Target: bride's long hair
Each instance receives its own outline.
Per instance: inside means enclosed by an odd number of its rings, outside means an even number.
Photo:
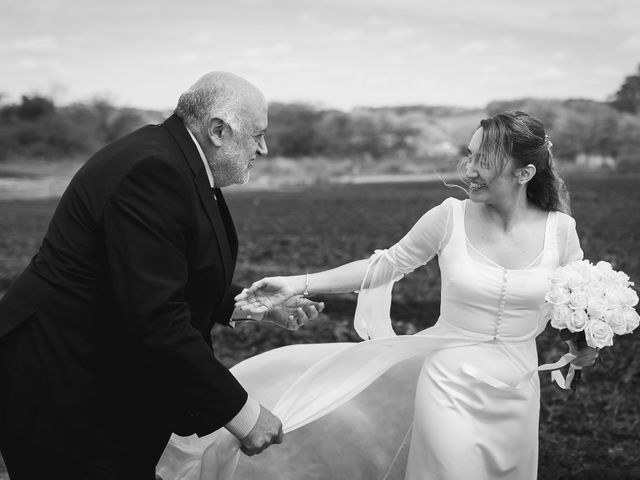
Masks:
[[[536,172],[532,179],[528,182],[526,191],[528,199],[534,204],[547,211],[559,211],[570,214],[570,203],[569,194],[565,184],[555,168],[552,151],[552,144],[549,137],[546,133],[543,124],[536,118],[522,111],[511,111],[498,114],[482,120],[479,127],[483,128],[483,136],[478,154],[484,157],[488,163],[498,175],[511,157],[515,168],[522,168],[531,163],[536,168]],[[465,172],[467,159],[463,159],[459,166],[459,171]]]

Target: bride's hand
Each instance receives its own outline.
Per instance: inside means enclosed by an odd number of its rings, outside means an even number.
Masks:
[[[235,297],[236,302],[235,306],[245,312],[251,314],[264,314],[276,307],[286,302],[297,294],[294,288],[287,282],[286,277],[267,277],[253,283],[249,288],[245,289]]]
[[[571,363],[575,366],[580,368],[594,365],[596,360],[598,356],[598,350],[589,346],[579,349],[575,342],[572,340],[567,341],[571,353],[577,356]]]

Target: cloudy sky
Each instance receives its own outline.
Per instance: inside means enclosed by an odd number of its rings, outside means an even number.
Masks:
[[[297,101],[347,109],[355,106],[414,104],[484,106],[488,101],[529,96],[550,98],[581,97],[605,100],[640,63],[640,0],[538,0],[527,2],[512,0],[105,0],[0,0],[0,90],[7,102],[25,93],[51,94],[61,103],[101,96],[119,104],[158,109],[173,108],[178,94],[208,70],[229,70],[246,77],[262,89],[270,101]]]

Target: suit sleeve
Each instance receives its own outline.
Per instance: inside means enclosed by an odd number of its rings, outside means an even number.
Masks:
[[[247,400],[247,393],[229,371],[216,359],[200,333],[191,325],[189,309],[184,296],[184,289],[188,279],[188,267],[186,255],[188,224],[191,217],[185,197],[185,189],[193,186],[172,166],[161,160],[151,158],[139,161],[106,201],[103,220],[106,252],[117,303],[123,317],[125,334],[138,349],[138,358],[159,382],[168,383],[177,395],[186,417],[187,428],[200,435],[205,435],[223,426],[239,412]]]
[[[231,319],[235,306],[235,302],[234,297],[240,293],[244,288],[234,283],[230,287],[222,303],[223,306],[220,314],[215,316],[213,320],[216,323],[226,326],[230,326]]]

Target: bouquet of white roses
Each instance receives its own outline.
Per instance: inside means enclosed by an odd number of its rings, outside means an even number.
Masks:
[[[601,261],[594,265],[586,260],[580,260],[558,268],[551,277],[551,286],[544,297],[549,306],[549,314],[552,326],[560,330],[564,339],[573,338],[580,349],[585,345],[599,349],[613,345],[613,336],[631,333],[640,325],[640,317],[634,308],[638,301],[638,294],[631,288],[634,284],[624,272],[614,270],[608,262]]]

